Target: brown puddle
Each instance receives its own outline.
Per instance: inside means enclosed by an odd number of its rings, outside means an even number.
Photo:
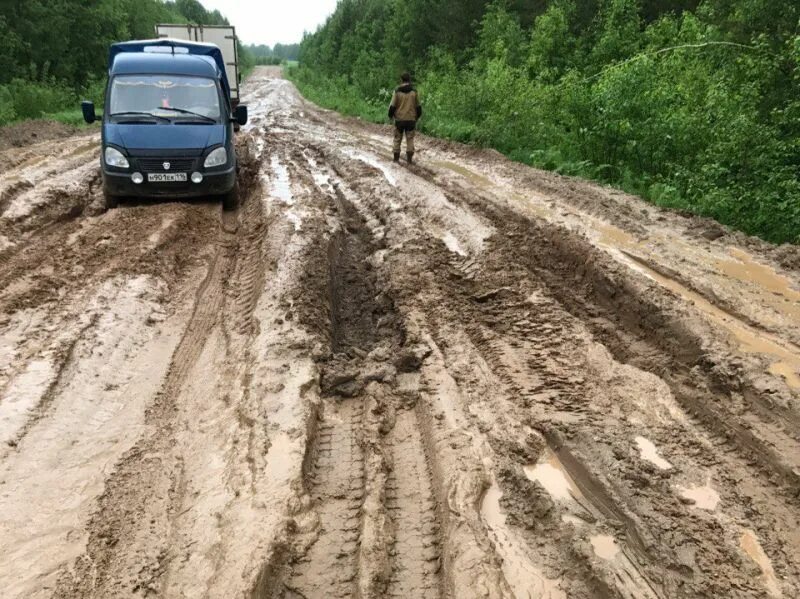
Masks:
[[[778,311],[800,320],[800,292],[792,288],[790,280],[779,274],[771,267],[758,263],[747,253],[737,248],[729,248],[729,254],[736,260],[715,260],[715,266],[725,275],[746,283],[750,283],[767,292],[762,294],[764,301]]]
[[[14,167],[15,170],[21,170],[26,168],[30,168],[38,165],[52,158],[51,156],[34,156],[24,160],[19,164]]]
[[[596,535],[589,538],[595,554],[602,559],[607,560],[613,560],[619,552],[620,550],[613,536],[607,535]]]
[[[594,228],[600,231],[599,243],[616,248],[638,248],[640,244],[635,237],[621,229],[612,225],[598,221]]]
[[[99,143],[96,141],[92,141],[92,142],[78,146],[67,153],[65,157],[72,157],[89,151],[95,149],[99,150]]]
[[[716,306],[699,294],[685,287],[676,281],[657,272],[633,255],[625,254],[629,265],[642,272],[666,288],[693,304],[707,315],[713,323],[727,330],[738,342],[741,350],[746,353],[763,355],[771,358],[771,364],[768,370],[775,375],[782,376],[788,385],[795,389],[800,389],[800,349],[786,343],[769,333],[757,331]]]
[[[540,483],[554,500],[567,501],[583,497],[554,452],[547,449],[544,456],[544,460],[531,466],[524,466],[525,474],[529,479]]]
[[[640,451],[640,457],[645,460],[653,464],[658,468],[662,470],[667,470],[672,468],[672,464],[662,457],[659,453],[654,443],[645,437],[637,436],[635,439]]]
[[[710,482],[703,486],[678,487],[679,494],[684,498],[693,502],[693,507],[710,511],[714,511],[719,503],[720,497],[716,490],[712,488]]]
[[[477,185],[484,187],[488,187],[492,185],[492,183],[489,179],[453,162],[445,161],[436,161],[432,163],[438,167],[450,170],[466,178]]]
[[[773,597],[781,597],[782,593],[770,560],[764,551],[754,531],[749,529],[745,529],[740,539],[740,548],[758,565],[762,572],[762,580],[769,594]]]
[[[502,557],[502,572],[515,597],[535,597],[545,599],[566,599],[566,594],[560,589],[560,579],[548,579],[539,568],[530,561],[522,544],[506,523],[506,518],[500,507],[500,500],[502,493],[495,480],[486,492],[481,505],[481,514],[488,527],[496,549]]]

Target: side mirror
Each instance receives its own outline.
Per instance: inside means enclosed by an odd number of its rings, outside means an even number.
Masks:
[[[81,101],[81,107],[82,111],[84,120],[89,124],[94,123],[97,119],[93,102],[89,101]]]
[[[242,126],[246,124],[248,120],[248,110],[246,105],[240,105],[235,108],[234,112],[234,116],[233,120],[238,124]]]

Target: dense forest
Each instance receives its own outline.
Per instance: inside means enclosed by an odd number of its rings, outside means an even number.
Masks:
[[[273,47],[266,45],[257,45],[253,44],[246,46],[246,50],[252,55],[256,64],[271,64],[275,65],[280,64],[285,61],[297,61],[299,58],[300,48],[300,44],[284,44],[278,43]]]
[[[663,205],[709,216],[775,242],[800,242],[800,5],[794,0],[360,0],[341,0],[333,16],[301,45],[301,67],[290,72],[304,93],[321,104],[377,121],[385,119],[386,104],[401,70],[413,70],[427,111],[420,126],[429,133],[496,148],[511,157],[536,166],[611,183]]]
[[[218,11],[208,11],[196,0],[92,0],[0,0],[0,124],[27,118],[36,118],[44,115],[78,121],[81,115],[76,109],[80,98],[87,97],[97,101],[102,97],[109,45],[115,41],[153,38],[155,23],[198,23],[210,25],[229,24]],[[245,66],[252,62],[250,54],[243,52]]]

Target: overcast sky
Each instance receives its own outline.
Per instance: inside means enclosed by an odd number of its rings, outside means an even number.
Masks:
[[[200,0],[208,10],[218,9],[235,26],[238,37],[246,44],[266,44],[273,46],[277,43],[300,43],[304,31],[313,32],[335,9],[338,0]]]

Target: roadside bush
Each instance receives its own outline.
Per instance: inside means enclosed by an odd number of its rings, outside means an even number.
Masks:
[[[385,122],[386,114],[389,99],[383,106],[379,98],[365,98],[357,87],[349,83],[346,76],[332,77],[326,77],[304,66],[288,66],[285,73],[288,78],[295,82],[302,94],[312,101],[347,115],[359,117],[372,122]]]
[[[772,241],[800,243],[800,74],[800,5],[790,0],[753,0],[647,2],[644,10],[639,0],[599,0],[590,4],[573,0],[499,0],[489,3],[472,0],[406,0],[389,3],[397,10],[388,10],[383,0],[341,0],[336,12],[318,32],[305,38],[300,51],[304,67],[292,75],[303,93],[321,105],[374,121],[385,120],[386,86],[403,69],[415,70],[425,110],[420,126],[423,132],[494,148],[517,160],[543,168],[610,183],[664,206],[707,216]],[[440,23],[434,16],[452,15]],[[454,17],[472,15],[470,22]]]
[[[15,120],[16,115],[13,98],[10,91],[7,86],[0,85],[0,125],[4,125]]]
[[[79,101],[75,92],[65,85],[52,81],[43,83],[14,79],[7,87],[11,94],[13,101],[15,115],[17,119],[41,118],[46,112],[55,112],[74,108]]]

